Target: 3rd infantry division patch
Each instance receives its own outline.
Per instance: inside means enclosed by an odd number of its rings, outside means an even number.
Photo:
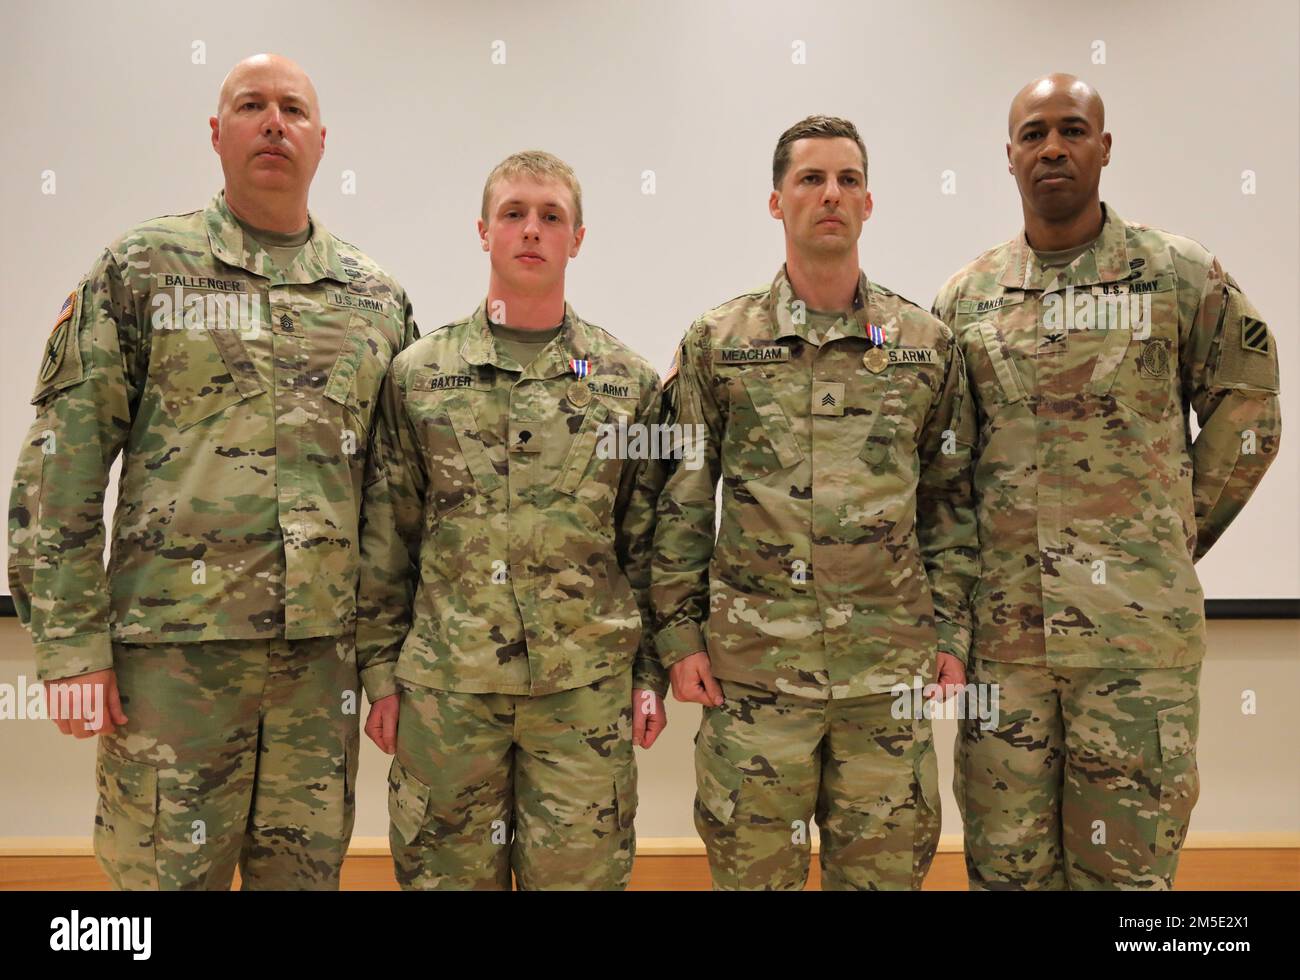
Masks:
[[[1267,354],[1269,351],[1267,326],[1264,322],[1246,317],[1243,324],[1241,345],[1243,349],[1259,353]]]

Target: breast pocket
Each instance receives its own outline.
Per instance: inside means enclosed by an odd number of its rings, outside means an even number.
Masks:
[[[379,391],[394,352],[388,340],[381,331],[373,326],[365,315],[355,312],[349,319],[338,355],[331,369],[324,393],[325,397],[346,408],[355,417],[364,433],[369,431]]]
[[[744,480],[757,479],[771,473],[794,466],[804,459],[786,413],[774,395],[775,378],[766,369],[752,368],[726,374],[729,417],[722,449],[722,467],[724,475]]]
[[[1153,281],[1153,287],[1148,291],[1114,294],[1095,294],[1097,324],[1105,329],[1088,386],[1094,395],[1111,398],[1127,409],[1151,421],[1159,421],[1165,417],[1176,400],[1178,363],[1179,312],[1174,276],[1169,274]]]
[[[862,400],[867,422],[867,433],[859,456],[875,474],[882,475],[888,471],[900,469],[910,471],[915,468],[918,436],[925,412],[930,402],[930,388],[913,368],[893,367],[882,375],[864,379]]]
[[[411,392],[421,400],[431,403],[423,406],[416,402],[428,477],[428,500],[434,519],[439,520],[460,508],[480,494],[490,493],[502,483],[486,450],[478,422],[472,407],[459,396],[449,396],[428,392]]]
[[[163,410],[179,430],[183,431],[225,411],[233,405],[264,393],[265,387],[245,346],[239,330],[219,318],[205,320],[203,326],[155,327],[152,334],[150,359],[151,383],[158,394]]]

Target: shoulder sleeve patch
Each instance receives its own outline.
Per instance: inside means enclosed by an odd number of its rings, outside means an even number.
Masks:
[[[1213,381],[1217,387],[1244,388],[1275,392],[1279,391],[1279,375],[1276,345],[1266,324],[1245,295],[1230,277],[1226,277],[1225,298],[1218,339],[1219,355]]]
[[[81,360],[78,327],[81,322],[85,280],[69,295],[61,307],[53,328],[44,346],[43,357],[35,391],[31,400],[33,404],[41,401],[54,392],[80,382],[84,374]]]

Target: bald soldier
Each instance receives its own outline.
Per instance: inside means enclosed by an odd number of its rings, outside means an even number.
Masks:
[[[92,709],[56,719],[61,732],[83,738],[98,735],[96,855],[115,886],[122,889],[226,889],[238,864],[244,888],[335,889],[352,828],[359,689],[353,640],[361,485],[378,391],[390,358],[418,335],[403,289],[355,247],[331,235],[307,210],[308,190],[324,151],[325,133],[314,87],[299,65],[276,55],[257,55],[238,64],[225,80],[209,127],[226,183],[205,209],[142,222],[107,247],[61,305],[31,399],[37,414],[17,464],[10,505],[9,578],[18,614],[33,636],[39,675],[56,692],[85,692]],[[120,452],[122,468],[107,571],[101,515],[109,468]]]
[[[897,688],[961,682],[969,637],[968,594],[978,572],[969,467],[971,431],[962,358],[949,329],[912,303],[868,279],[859,267],[858,240],[872,209],[865,145],[848,120],[813,115],[783,132],[775,148],[769,214],[783,224],[786,260],[773,281],[703,314],[686,332],[665,389],[680,424],[705,431],[703,467],[676,467],[658,503],[652,590],[659,653],[677,698],[705,705],[696,745],[695,825],[706,843],[714,886],[720,889],[800,889],[807,881],[811,819],[818,823],[824,889],[919,889],[935,851],[939,826],[937,771],[930,719],[893,696]],[[721,525],[715,534],[715,493],[722,480]]]
[[[1194,567],[1236,517],[1276,456],[1280,429],[1277,350],[1262,317],[1213,254],[1195,241],[1125,220],[1099,198],[1099,179],[1113,146],[1098,93],[1075,76],[1054,73],[1024,86],[1010,107],[1007,159],[1021,195],[1024,231],[961,269],[940,291],[933,311],[953,329],[964,352],[978,416],[975,481],[983,572],[975,596],[970,682],[997,686],[1001,722],[990,730],[965,720],[957,744],[955,789],[964,821],[969,884],[980,889],[1171,888],[1199,785],[1196,761],[1199,674],[1205,648],[1204,598]],[[1193,442],[1188,425],[1192,410],[1201,429]]]

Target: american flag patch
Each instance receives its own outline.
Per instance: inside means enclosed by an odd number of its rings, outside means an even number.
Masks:
[[[76,293],[74,291],[67,297],[62,306],[55,324],[55,329],[64,322],[71,318],[73,311]]]
[[[588,376],[590,369],[588,360],[584,359],[571,359],[569,363],[572,370],[576,377],[580,379],[584,379]]]
[[[883,328],[875,324],[869,324],[867,330],[869,338],[875,346],[879,347],[884,346],[885,340]]]

